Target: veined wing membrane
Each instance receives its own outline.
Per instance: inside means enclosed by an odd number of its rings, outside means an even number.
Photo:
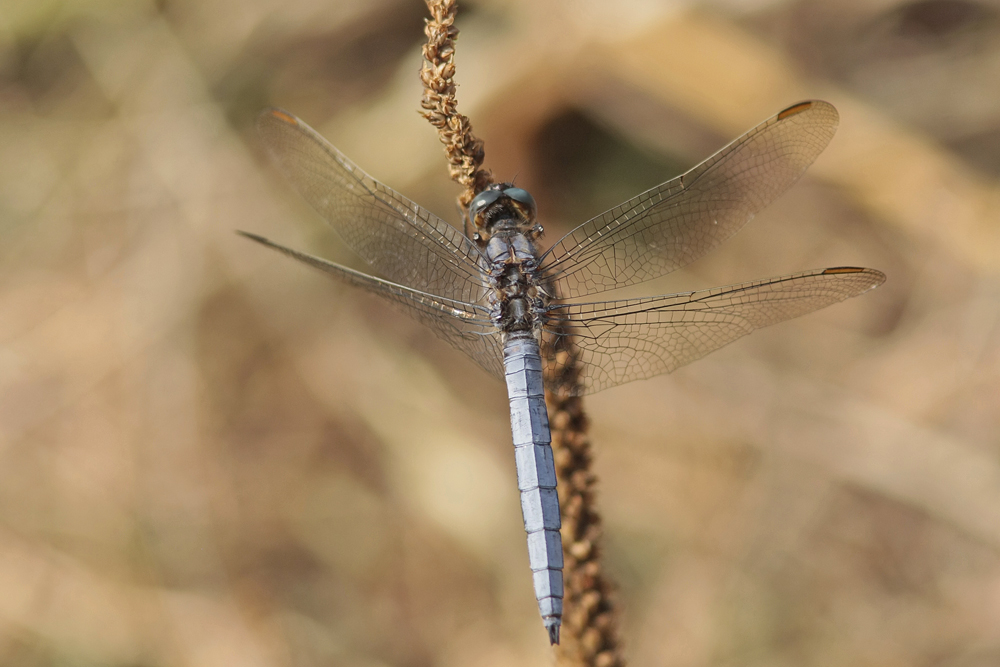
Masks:
[[[629,382],[670,372],[707,354],[757,329],[800,316],[865,292],[883,283],[886,276],[877,270],[849,267],[839,267],[693,292],[627,300],[563,305],[551,307],[547,329],[555,334],[572,336],[584,366],[584,393],[590,393]]]
[[[293,186],[338,233],[348,245],[372,266],[376,272],[395,283],[454,300],[477,303],[485,292],[480,270],[481,254],[476,246],[459,231],[438,217],[368,175],[305,123],[285,111],[270,108],[259,116],[257,127],[263,143]]]
[[[470,357],[485,370],[499,380],[504,380],[502,347],[497,330],[491,321],[488,309],[483,306],[440,297],[415,290],[367,275],[314,256],[291,249],[257,235],[240,231],[239,233],[248,238],[321,270],[335,278],[383,297],[403,312],[431,328],[437,336]]]
[[[838,115],[833,106],[823,101],[808,101],[792,106],[754,128],[690,171],[635,197],[581,225],[553,245],[542,257],[542,265],[562,299],[592,294],[649,280],[683,267],[734,234],[758,212],[791,186],[829,143],[837,127]]]

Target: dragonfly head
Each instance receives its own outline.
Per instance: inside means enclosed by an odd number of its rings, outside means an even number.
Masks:
[[[536,205],[534,199],[526,190],[516,187],[510,183],[498,183],[492,185],[474,197],[469,206],[469,216],[476,228],[477,240],[486,241],[499,229],[508,229],[536,235],[541,234],[541,228],[536,223]]]

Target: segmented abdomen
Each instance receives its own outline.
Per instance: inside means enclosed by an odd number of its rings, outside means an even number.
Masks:
[[[560,529],[561,524],[549,425],[545,402],[542,375],[542,364],[538,341],[527,331],[509,333],[504,348],[504,360],[511,415],[511,423],[523,517],[528,543],[529,557],[539,609],[552,643],[558,643],[559,629],[561,623],[563,588],[563,559]]]

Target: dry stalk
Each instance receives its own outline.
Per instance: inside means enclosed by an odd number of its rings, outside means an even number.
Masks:
[[[473,197],[493,182],[489,173],[481,168],[484,158],[483,141],[473,136],[470,120],[458,112],[455,83],[454,44],[458,31],[454,24],[458,0],[426,0],[432,19],[426,20],[425,31],[427,42],[423,48],[424,61],[421,67],[420,76],[424,86],[424,94],[421,102],[422,114],[438,131],[449,163],[450,177],[465,187],[465,191],[458,198],[464,212]]]
[[[550,337],[543,347],[546,364],[546,398],[550,420],[562,518],[565,588],[563,627],[563,642],[558,650],[559,664],[568,667],[624,667],[625,661],[618,630],[618,616],[613,597],[613,586],[603,571],[600,560],[601,518],[596,505],[596,476],[592,471],[592,454],[588,434],[589,422],[580,397],[582,368],[570,336]]]
[[[592,459],[589,440],[587,436],[588,420],[579,396],[581,368],[570,337],[558,336],[545,342],[547,397],[562,516],[565,592],[562,643],[557,654],[559,664],[574,667],[623,667],[625,663],[617,630],[617,617],[611,596],[612,586],[603,573],[600,562],[601,519],[596,507],[596,476],[591,472]],[[493,182],[490,174],[481,168],[484,157],[483,142],[473,135],[469,119],[457,111],[454,56],[458,30],[454,26],[458,0],[426,0],[432,18],[426,21],[425,33],[428,40],[423,49],[424,60],[420,74],[425,90],[421,104],[423,116],[437,128],[447,156],[451,178],[466,187],[458,201],[464,212],[473,197]]]

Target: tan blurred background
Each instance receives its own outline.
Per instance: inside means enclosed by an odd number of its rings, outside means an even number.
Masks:
[[[424,329],[377,302],[235,236],[238,227],[363,268],[262,157],[251,123],[261,106],[277,104],[301,116],[373,175],[454,223],[457,186],[448,181],[437,135],[417,114],[424,5],[418,0],[3,0],[0,14],[0,665],[464,667],[553,664],[530,588],[503,388]],[[826,98],[842,112],[840,132],[804,180],[710,257],[632,293],[683,291],[845,263],[880,268],[890,280],[874,293],[753,335],[674,374],[589,397],[606,529],[606,566],[618,582],[626,650],[632,665],[989,666],[1000,662],[1000,1],[901,0],[656,2],[467,0],[459,19],[458,100],[486,143],[488,168],[534,192],[550,237],[698,162],[745,130],[801,98]]]

